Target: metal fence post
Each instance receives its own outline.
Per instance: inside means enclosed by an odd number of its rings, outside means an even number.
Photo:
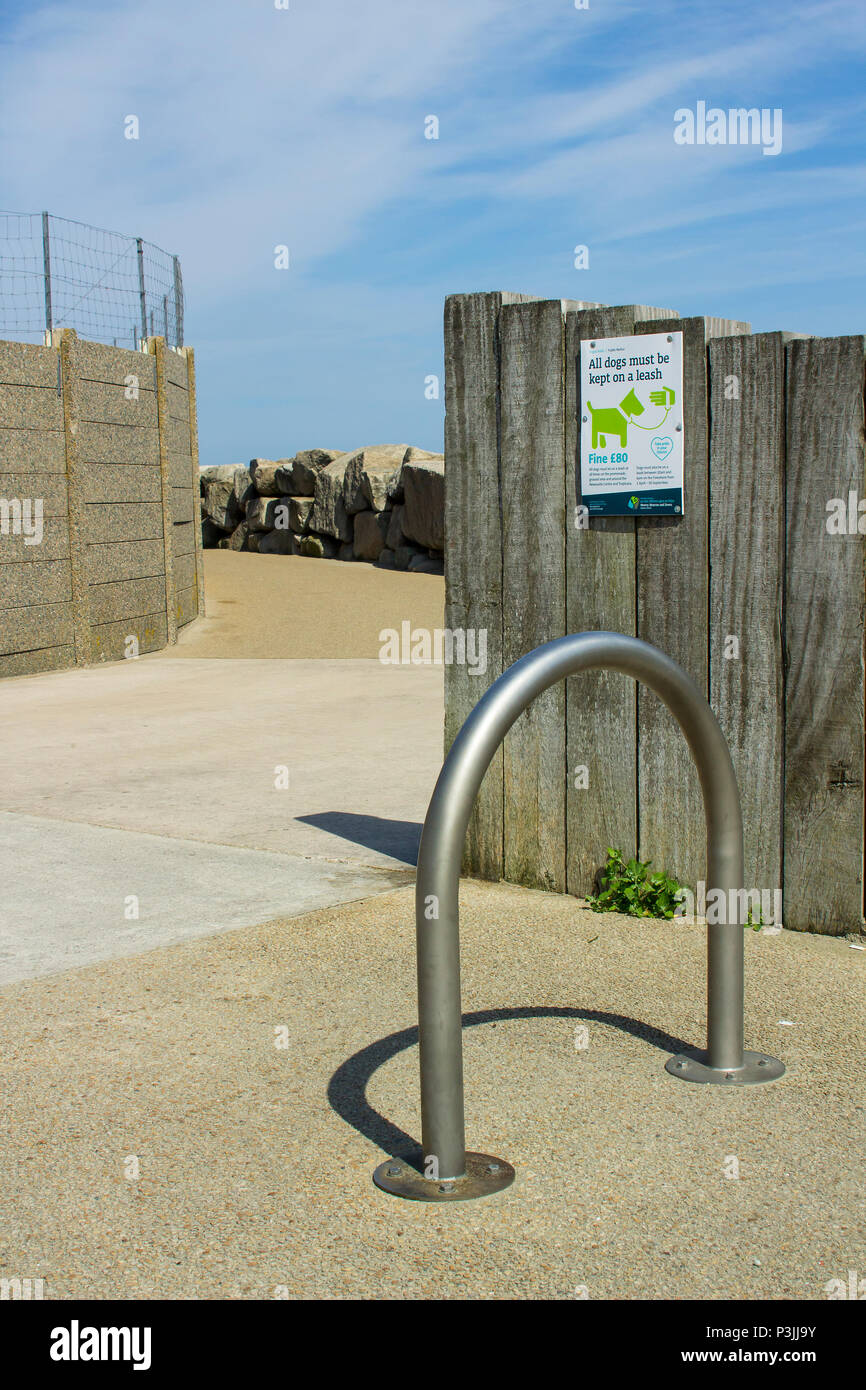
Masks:
[[[175,326],[176,346],[180,347],[184,346],[183,325],[183,294],[181,268],[179,258],[176,254],[173,258]]]
[[[503,673],[474,708],[453,743],[431,798],[422,834],[416,878],[416,916],[422,1121],[423,1173],[402,1160],[387,1160],[374,1171],[376,1185],[399,1196],[434,1201],[466,1199],[501,1190],[513,1180],[514,1170],[502,1159],[465,1151],[458,912],[459,873],[468,821],[485,771],[508,730],[536,696],[560,680],[585,670],[613,669],[648,684],[676,718],[691,750],[701,784],[707,832],[707,898],[715,902],[714,890],[722,890],[722,920],[708,925],[707,1048],[668,1059],[666,1070],[680,1079],[733,1085],[768,1081],[784,1074],[784,1064],[766,1054],[743,1051],[743,925],[744,919],[742,818],[735,774],[725,739],[707,701],[690,677],[662,651],[639,639],[608,632],[585,632],[554,640],[527,654]]]
[[[145,277],[144,266],[143,241],[140,237],[136,239],[139,286],[141,329],[141,337],[144,341],[148,335]]]
[[[50,336],[53,328],[50,249],[50,221],[48,212],[43,210],[42,218],[43,256],[44,278],[45,324],[46,333]]]

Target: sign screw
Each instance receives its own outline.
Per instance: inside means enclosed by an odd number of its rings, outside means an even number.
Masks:
[[[585,414],[582,418],[583,422],[587,422],[588,420],[588,418]]]
[[[596,346],[596,342],[595,341],[591,341],[590,345],[593,350]]]
[[[449,1192],[454,1190],[454,1182],[448,1181],[440,1184],[439,1190],[442,1192]]]
[[[668,342],[672,342],[672,335],[668,334],[670,335],[667,335],[667,340]]]
[[[676,430],[681,432],[682,430],[682,425],[683,424],[679,423],[675,426]]]

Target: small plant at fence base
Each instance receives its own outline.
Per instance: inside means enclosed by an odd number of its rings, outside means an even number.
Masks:
[[[608,847],[607,860],[601,875],[601,891],[587,898],[588,905],[597,912],[618,912],[637,917],[673,918],[678,904],[677,895],[682,887],[677,880],[661,872],[649,874],[651,861],[642,862],[635,858],[624,861],[621,851]]]
[[[662,872],[650,874],[651,861],[639,861],[636,857],[624,862],[621,851],[608,847],[606,863],[601,874],[601,891],[587,898],[588,905],[596,912],[616,912],[643,918],[672,919],[677,914],[682,886],[676,879]],[[759,908],[756,921],[750,904],[744,926],[758,932],[765,926],[763,907]]]

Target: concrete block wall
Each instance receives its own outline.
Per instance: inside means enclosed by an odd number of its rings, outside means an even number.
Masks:
[[[63,330],[48,347],[0,341],[0,677],[112,660],[165,647],[203,608],[198,497],[198,469],[193,352],[168,350],[162,339],[149,339],[145,353],[80,341],[72,330]],[[41,502],[41,538],[36,520]]]

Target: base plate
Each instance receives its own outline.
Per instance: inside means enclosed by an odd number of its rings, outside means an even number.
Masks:
[[[422,1172],[402,1159],[392,1158],[381,1164],[374,1170],[373,1181],[378,1187],[387,1192],[411,1200],[438,1202],[468,1200],[499,1192],[511,1184],[516,1176],[513,1167],[503,1160],[485,1154],[466,1152],[466,1174],[450,1179],[433,1179],[424,1177]]]
[[[710,1083],[726,1085],[745,1085],[766,1082],[779,1078],[785,1073],[785,1067],[781,1061],[761,1052],[744,1051],[744,1066],[730,1070],[708,1066],[706,1050],[693,1049],[669,1058],[665,1065],[665,1070],[678,1079],[699,1083]]]

